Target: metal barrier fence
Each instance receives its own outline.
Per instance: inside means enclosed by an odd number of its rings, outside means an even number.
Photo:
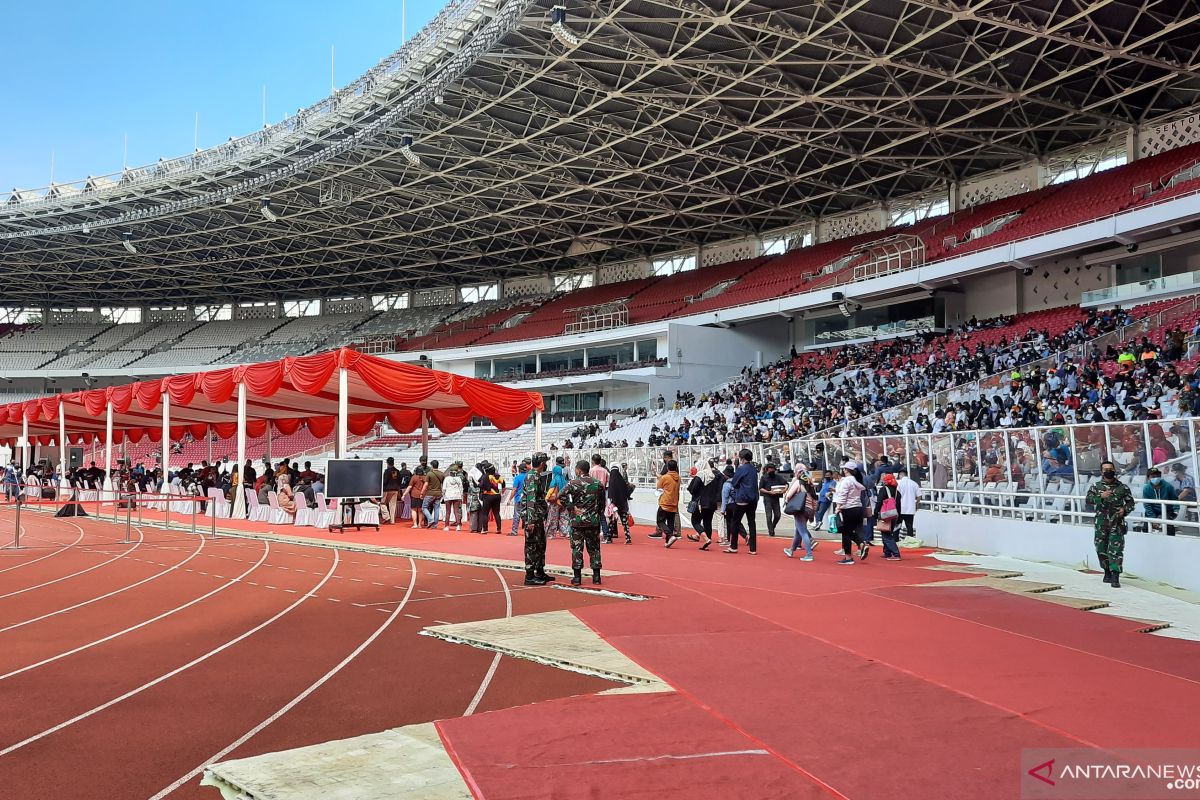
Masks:
[[[209,498],[191,495],[133,492],[121,490],[64,490],[60,494],[56,487],[30,484],[13,488],[15,492],[7,491],[0,512],[11,507],[14,511],[14,527],[11,544],[5,545],[3,549],[22,549],[22,510],[52,514],[68,506],[83,513],[71,513],[67,518],[89,517],[122,526],[125,534],[122,543],[131,543],[131,531],[134,526],[161,526],[168,530],[181,530],[194,534],[204,534],[203,525],[199,524],[199,517],[206,514]],[[208,533],[213,538],[217,537],[216,514],[209,514]],[[52,492],[54,496],[43,498],[43,490]],[[155,512],[154,517],[145,517],[143,511]]]
[[[610,464],[626,464],[629,477],[640,486],[653,486],[666,451],[672,451],[682,473],[711,459],[735,461],[741,448],[749,449],[755,462],[829,467],[837,471],[845,459],[858,461],[869,475],[877,458],[886,455],[891,463],[901,464],[922,487],[928,503],[970,514],[1004,515],[1016,519],[1037,519],[1080,524],[1092,519],[1083,498],[1091,484],[1100,479],[1100,465],[1113,460],[1120,479],[1129,485],[1138,504],[1130,524],[1165,529],[1167,523],[1153,512],[1164,505],[1178,514],[1170,523],[1182,533],[1197,534],[1196,476],[1200,471],[1196,444],[1200,434],[1200,419],[1102,423],[871,437],[828,437],[787,442],[559,450],[549,454],[564,457],[567,464],[599,454]],[[1180,501],[1162,501],[1143,497],[1150,467],[1160,468],[1166,481],[1183,489]],[[460,455],[465,464],[484,458],[505,466],[528,456],[528,451],[508,451]]]

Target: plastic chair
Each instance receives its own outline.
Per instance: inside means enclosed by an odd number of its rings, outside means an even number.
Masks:
[[[296,510],[294,518],[294,526],[310,526],[314,525],[315,514],[314,510],[308,507],[306,498],[302,494],[298,494],[296,498]]]
[[[353,520],[353,524],[358,525],[368,525],[377,527],[380,525],[379,506],[373,503],[364,502],[357,505],[354,510]]]
[[[317,528],[327,528],[334,523],[336,516],[336,500],[330,502],[326,500],[323,493],[315,493],[316,508],[313,511],[313,520],[311,524]]]
[[[263,522],[267,522],[269,518],[269,508],[260,504],[258,498],[257,494],[252,488],[246,488],[245,490],[247,501],[247,519],[251,521]]]
[[[288,524],[293,522],[293,517],[279,506],[277,491],[268,491],[268,500],[269,504],[267,521],[272,524]]]
[[[228,518],[230,514],[230,506],[223,493],[219,488],[213,487],[208,490],[208,494],[209,502],[207,512],[209,516],[215,516],[223,518]]]

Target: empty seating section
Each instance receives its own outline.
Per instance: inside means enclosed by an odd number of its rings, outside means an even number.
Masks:
[[[428,334],[436,325],[467,306],[460,303],[451,305],[425,306],[381,312],[365,322],[354,330],[352,339],[360,340],[385,336],[398,336],[406,338]]]
[[[1013,220],[1004,220],[1011,215],[1025,212],[1029,207],[1054,193],[1057,187],[1051,186],[1040,190],[1014,195],[928,220],[914,228],[913,233],[920,236],[925,246],[926,261],[933,261],[961,254],[964,246],[993,232],[986,229],[990,222],[996,225],[996,232]],[[972,235],[976,229],[980,229],[979,235]]]
[[[538,304],[531,302],[526,302],[500,308],[484,315],[461,318],[437,325],[428,335],[415,337],[404,342],[400,349],[410,351],[426,348],[436,349],[465,346],[473,343],[518,314],[527,313],[535,309]]]
[[[705,294],[713,291],[713,297],[721,296],[714,291],[724,283],[737,280],[768,261],[768,257],[761,257],[691,270],[674,274],[663,278],[636,295],[628,304],[630,324],[655,321],[669,318],[677,313],[682,314],[691,313],[691,305],[706,298]]]
[[[484,344],[557,336],[563,333],[567,325],[577,320],[577,310],[591,308],[621,301],[633,302],[639,293],[661,279],[654,277],[596,286],[567,293],[541,306],[516,326],[497,330],[481,338],[477,343]]]

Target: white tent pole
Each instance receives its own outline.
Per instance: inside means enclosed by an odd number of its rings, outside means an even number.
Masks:
[[[421,440],[422,456],[428,459],[429,433],[429,420],[427,411],[421,411]]]
[[[208,460],[209,464],[213,465],[213,454],[212,431],[212,425],[207,426],[205,435],[207,440]]]
[[[166,495],[169,491],[169,460],[171,444],[170,437],[170,398],[168,392],[162,392],[162,456],[163,484],[160,491]]]
[[[113,435],[113,406],[111,398],[106,402],[106,442],[104,460],[104,472],[101,487],[104,491],[106,500],[109,496],[107,493],[112,489],[111,477],[112,463]]]
[[[338,416],[336,458],[346,458],[348,449],[348,369],[339,367],[338,380]]]
[[[239,475],[239,483],[234,494],[231,516],[235,518],[244,518],[246,514],[246,502],[244,489],[248,486],[245,480],[246,446],[246,424],[247,420],[245,387],[244,383],[240,382],[237,385],[237,420],[236,447],[237,459],[236,464]]]
[[[26,472],[29,468],[29,460],[28,421],[23,412],[22,413],[22,470]],[[24,479],[21,475],[21,481],[23,486]]]
[[[272,443],[272,427],[269,420],[268,422],[266,432],[266,450],[265,455],[268,462],[273,462]]]
[[[65,404],[60,400],[58,414],[58,441],[60,452],[59,464],[60,476],[59,490],[61,495],[63,488],[69,486],[67,479],[67,448],[65,426]]]
[[[542,449],[542,438],[543,416],[543,411],[539,409],[535,411],[534,428],[534,451],[539,453]]]

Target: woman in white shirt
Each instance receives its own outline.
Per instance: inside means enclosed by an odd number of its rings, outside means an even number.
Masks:
[[[833,493],[834,508],[838,516],[838,528],[842,538],[842,558],[838,563],[844,565],[854,565],[853,545],[857,545],[859,558],[865,560],[869,553],[870,545],[864,542],[861,532],[863,527],[864,513],[862,502],[862,493],[866,491],[862,481],[862,475],[856,462],[850,460],[842,468],[843,476],[837,483]]]

